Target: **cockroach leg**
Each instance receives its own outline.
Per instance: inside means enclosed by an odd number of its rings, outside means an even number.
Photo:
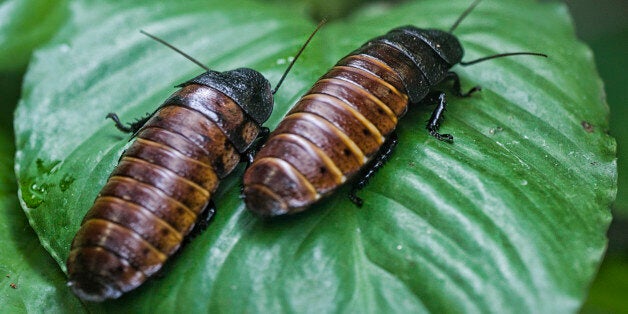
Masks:
[[[475,86],[471,88],[468,92],[464,93],[462,92],[461,85],[459,77],[455,72],[451,71],[446,74],[446,75],[443,81],[447,81],[452,80],[453,82],[453,94],[459,97],[468,97],[470,96],[474,93],[478,91],[482,91],[480,86]]]
[[[371,177],[373,177],[377,171],[383,167],[393,153],[394,149],[398,143],[398,137],[396,132],[392,132],[384,143],[381,148],[373,158],[369,164],[361,170],[349,194],[349,198],[356,206],[361,207],[363,204],[363,200],[357,196],[357,192],[366,186]]]
[[[241,159],[246,161],[246,168],[248,168],[253,161],[256,154],[263,145],[267,140],[269,136],[270,132],[269,128],[265,127],[262,127],[255,141],[250,148],[245,151],[242,155]]]
[[[190,240],[201,234],[205,230],[206,230],[210,223],[216,211],[216,207],[214,201],[210,200],[209,202],[198,218],[196,224],[190,233],[188,237]]]
[[[117,114],[115,113],[108,113],[106,117],[113,120],[117,129],[125,133],[135,133],[149,120],[152,115],[153,114],[148,114],[144,117],[139,119],[131,123],[127,123],[128,127],[123,124],[122,124]]]
[[[449,142],[449,143],[453,142],[453,136],[450,134],[442,134],[438,132],[440,125],[442,121],[444,112],[445,112],[447,103],[446,96],[444,92],[435,92],[430,94],[427,99],[434,99],[433,95],[437,94],[438,103],[431,116],[427,123],[426,128],[428,130],[429,134],[441,141]]]

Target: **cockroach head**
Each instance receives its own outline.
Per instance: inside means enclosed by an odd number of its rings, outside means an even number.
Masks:
[[[271,115],[273,108],[273,96],[270,83],[261,73],[249,68],[240,68],[224,72],[210,71],[206,72],[182,85],[199,84],[211,87],[223,93],[235,101],[244,111],[248,115],[259,125],[263,124]]]

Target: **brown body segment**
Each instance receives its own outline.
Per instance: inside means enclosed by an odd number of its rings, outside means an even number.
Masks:
[[[174,228],[181,234],[187,234],[196,221],[197,216],[201,212],[195,212],[177,200],[169,196],[164,192],[151,185],[138,182],[132,178],[124,177],[111,177],[98,196],[103,197],[111,197],[129,202],[148,210],[157,217],[165,221]]]
[[[315,83],[309,93],[316,94],[323,94],[332,96],[339,99],[352,107],[369,120],[372,124],[376,126],[380,133],[385,134],[389,134],[396,126],[397,122],[397,118],[393,111],[381,101],[364,89],[351,82],[340,79],[324,78]]]
[[[324,151],[317,147],[313,147],[307,140],[297,135],[291,134],[280,134],[272,138],[268,143],[269,148],[256,156],[258,160],[265,157],[275,158],[283,160],[294,166],[298,172],[302,174],[318,191],[326,191],[334,188],[346,179],[340,170],[327,155]]]
[[[130,265],[129,261],[101,246],[86,246],[80,250],[72,250],[68,258],[73,264],[73,272],[84,276],[82,288],[84,294],[91,295],[109,295],[114,296],[130,290],[144,282],[148,278],[145,273]]]
[[[402,84],[404,92],[409,95],[409,87],[413,87],[419,91],[417,93],[426,94],[429,89],[428,81],[424,74],[414,65],[411,59],[406,56],[403,52],[387,44],[379,42],[376,42],[369,45],[365,45],[356,52],[356,55],[365,58],[373,59],[385,64],[387,68],[394,70],[390,75],[391,77],[393,72]],[[398,80],[385,80],[394,86],[398,86],[392,83]],[[348,58],[346,56],[341,63]],[[373,65],[373,62],[368,62]]]
[[[291,110],[291,113],[304,112],[315,114],[330,122],[345,134],[350,137],[353,142],[356,143],[365,155],[369,155],[376,151],[383,142],[383,137],[376,127],[362,115],[350,106],[336,98],[326,95],[314,95],[310,94],[299,102],[296,107]]]
[[[73,242],[67,264],[70,283],[76,293],[83,299],[97,301],[107,298],[116,298],[121,294],[135,288],[162,267],[163,263],[179,248],[185,236],[191,231],[199,216],[206,208],[221,179],[231,172],[240,160],[240,150],[245,149],[254,141],[261,129],[234,100],[214,88],[199,84],[188,84],[170,97],[136,133],[136,139],[125,152],[86,216]]]

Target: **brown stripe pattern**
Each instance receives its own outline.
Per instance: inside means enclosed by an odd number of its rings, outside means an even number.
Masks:
[[[244,196],[247,208],[265,217],[299,212],[333,191],[340,185],[355,176],[378,152],[385,140],[396,127],[399,119],[407,110],[409,101],[414,103],[424,98],[433,84],[442,81],[451,65],[438,54],[439,46],[432,40],[430,30],[422,30],[412,27],[402,27],[372,40],[344,58],[315,83],[306,95],[302,97],[282,121],[256,156],[255,160],[244,175]],[[446,40],[451,40],[452,36],[447,33]]]
[[[70,285],[80,298],[99,301],[105,298],[116,298],[121,294],[135,288],[160,269],[163,264],[180,246],[185,236],[191,231],[198,217],[206,208],[221,179],[231,172],[240,160],[239,149],[249,146],[255,139],[260,131],[260,126],[250,119],[240,106],[229,97],[213,88],[198,84],[189,84],[171,96],[137,133],[135,140],[125,152],[86,216],[73,242],[67,265]],[[240,143],[238,148],[233,142]]]

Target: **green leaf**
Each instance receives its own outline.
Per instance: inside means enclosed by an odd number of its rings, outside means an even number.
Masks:
[[[26,218],[20,208],[17,197],[15,185],[15,177],[12,170],[14,148],[9,132],[3,132],[0,136],[0,144],[3,148],[0,152],[0,249],[0,300],[3,312],[10,313],[51,311],[49,312],[77,312],[82,309],[82,305],[66,287],[64,274],[60,271],[56,263],[41,246],[37,237],[30,227]]]
[[[0,51],[0,69],[5,70],[15,70],[25,67],[28,62],[31,53],[33,49],[46,42],[58,29],[63,22],[67,14],[67,1],[52,0],[8,0],[0,4],[0,46],[3,48]]]
[[[56,263],[41,246],[36,234],[30,226],[18,203],[16,179],[13,170],[13,156],[15,152],[12,127],[12,112],[15,107],[18,97],[15,91],[18,90],[22,75],[2,73],[0,77],[0,107],[0,250],[0,306],[3,312],[9,313],[40,312],[44,309],[50,312],[79,312],[82,308],[81,304],[65,286],[65,276]]]
[[[168,263],[162,275],[118,300],[89,307],[93,310],[276,312],[280,311],[331,312],[431,311],[436,312],[529,312],[542,309],[548,312],[575,312],[581,305],[606,246],[605,234],[610,218],[609,207],[616,190],[615,142],[608,134],[608,111],[590,51],[575,39],[566,8],[561,4],[511,0],[482,2],[455,31],[466,49],[466,60],[506,51],[537,51],[549,54],[549,59],[526,56],[500,59],[456,70],[466,87],[481,85],[484,91],[464,100],[449,95],[449,109],[441,131],[454,134],[455,144],[434,141],[423,129],[432,107],[413,106],[399,125],[400,144],[389,162],[360,194],[367,202],[358,209],[346,198],[346,186],[304,214],[267,222],[247,212],[238,196],[242,168],[223,182],[215,198],[218,212],[210,227]],[[63,269],[72,239],[83,216],[116,163],[129,138],[120,134],[104,116],[115,111],[127,122],[153,111],[178,84],[201,72],[195,65],[136,33],[140,28],[160,36],[218,70],[252,66],[276,83],[286,65],[286,59],[294,54],[315,24],[279,5],[239,2],[154,3],[146,1],[112,4],[78,1],[71,4],[69,21],[51,43],[35,54],[24,85],[23,98],[16,113],[17,171],[24,209],[43,245]],[[277,95],[275,110],[267,125],[273,128],[296,100],[326,69],[367,40],[401,24],[448,29],[470,1],[430,1],[403,4],[395,8],[359,11],[349,19],[329,23],[312,42]]]

